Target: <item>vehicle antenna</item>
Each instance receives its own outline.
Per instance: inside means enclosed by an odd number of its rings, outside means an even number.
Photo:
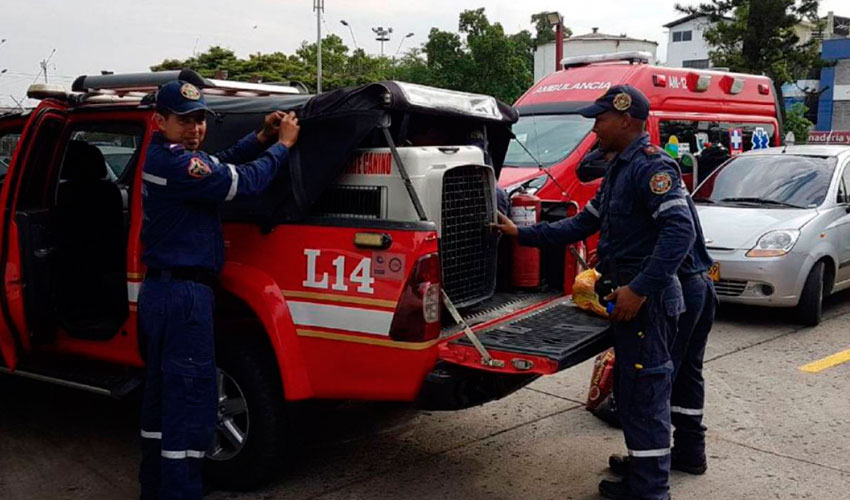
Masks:
[[[537,159],[521,141],[517,139],[516,135],[511,132],[511,138],[514,139],[537,165],[539,170],[547,175],[552,181],[561,191],[562,196],[566,196],[567,194],[566,190],[564,189],[552,175],[547,168],[543,167],[542,163]]]

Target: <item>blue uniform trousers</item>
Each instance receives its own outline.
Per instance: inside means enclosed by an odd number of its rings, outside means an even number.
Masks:
[[[713,283],[705,274],[701,273],[682,280],[682,287],[687,311],[680,316],[677,334],[670,353],[674,363],[673,387],[671,401],[671,420],[674,427],[674,452],[686,463],[701,463],[705,457],[705,428],[702,424],[704,403],[703,359],[708,336],[713,324],[717,302]]]
[[[629,322],[613,323],[615,358],[615,371],[614,392],[627,447],[631,458],[629,475],[626,479],[631,493],[635,499],[665,500],[669,497],[670,443],[671,436],[670,407],[673,365],[669,352],[669,344],[675,336],[678,317],[684,307],[678,282],[663,291],[649,295],[636,318]]]
[[[142,459],[140,470],[141,496],[142,500],[194,500],[203,498],[201,467],[204,454],[213,441],[216,421],[217,391],[213,331],[213,290],[207,286],[190,281],[178,281],[165,276],[155,279],[147,279],[142,286],[139,299],[140,326],[147,344],[147,375],[141,419]]]

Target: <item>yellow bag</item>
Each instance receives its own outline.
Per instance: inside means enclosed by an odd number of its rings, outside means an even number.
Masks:
[[[607,318],[608,316],[606,310],[600,303],[595,290],[595,284],[601,275],[594,269],[589,269],[577,274],[573,288],[573,294],[572,298],[575,304],[581,309],[586,310]]]

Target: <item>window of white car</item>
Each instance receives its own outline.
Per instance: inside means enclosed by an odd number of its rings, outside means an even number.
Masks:
[[[742,156],[734,158],[717,169],[694,193],[693,198],[696,203],[727,204],[746,207],[805,208],[817,207],[824,202],[836,165],[836,159],[832,157],[805,156],[786,154]]]

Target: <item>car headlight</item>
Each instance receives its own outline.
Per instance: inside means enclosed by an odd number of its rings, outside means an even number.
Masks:
[[[800,235],[800,231],[796,230],[775,230],[767,233],[761,236],[755,246],[746,253],[746,257],[776,257],[784,255],[790,252]]]

